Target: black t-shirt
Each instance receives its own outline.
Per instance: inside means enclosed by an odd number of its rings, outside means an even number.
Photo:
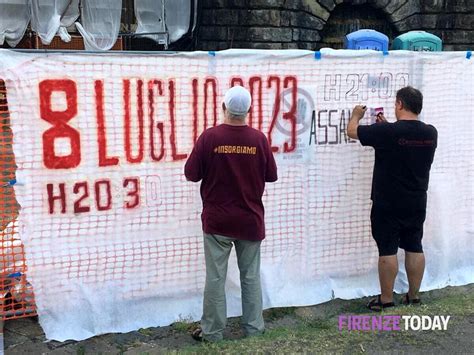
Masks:
[[[393,209],[416,210],[426,208],[426,192],[428,188],[429,174],[437,143],[437,131],[434,126],[426,124],[417,120],[401,120],[394,123],[378,123],[367,126],[359,126],[357,131],[360,142],[365,146],[371,146],[375,148],[375,160],[371,195],[374,205]]]

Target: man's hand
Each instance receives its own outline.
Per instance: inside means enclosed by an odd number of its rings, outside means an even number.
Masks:
[[[378,115],[377,113],[376,119],[376,123],[384,123],[388,122],[383,114],[384,113],[379,113]]]
[[[367,112],[367,107],[362,105],[356,105],[353,110],[352,113],[351,119],[354,118],[358,120],[359,121],[364,117],[366,110]]]
[[[357,139],[358,139],[357,130],[359,123],[359,121],[364,117],[366,110],[367,112],[367,107],[365,106],[360,105],[356,105],[353,110],[352,113],[351,118],[349,122],[347,130],[347,134],[350,138]]]

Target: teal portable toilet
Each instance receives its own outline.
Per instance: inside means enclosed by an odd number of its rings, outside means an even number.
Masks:
[[[386,52],[388,49],[389,38],[386,35],[377,31],[369,29],[362,29],[357,31],[350,33],[345,36],[345,49],[368,49]]]
[[[442,51],[442,40],[437,36],[427,32],[423,31],[410,31],[395,38],[393,42],[392,49],[397,50],[427,51]]]

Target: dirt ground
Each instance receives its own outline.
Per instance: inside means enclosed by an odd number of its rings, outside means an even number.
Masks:
[[[362,299],[346,301],[337,299],[316,306],[293,308],[278,308],[265,311],[266,333],[262,336],[242,340],[242,334],[239,328],[239,318],[230,318],[226,332],[226,341],[213,344],[203,344],[195,342],[190,336],[190,331],[197,325],[179,322],[167,327],[149,328],[122,334],[108,334],[97,336],[81,342],[69,341],[65,342],[45,341],[44,334],[36,319],[29,318],[7,321],[4,326],[5,354],[148,354],[171,353],[300,353],[377,354],[381,353],[392,354],[442,353],[457,354],[474,354],[474,284],[458,287],[447,287],[443,289],[430,291],[422,294],[423,306],[398,306],[385,313],[393,315],[451,315],[447,331],[350,332],[338,330],[338,314],[369,314],[365,308],[366,299]]]

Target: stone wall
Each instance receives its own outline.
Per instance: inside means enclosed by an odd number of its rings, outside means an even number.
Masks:
[[[391,40],[399,34],[414,30],[425,30],[438,36],[443,40],[444,50],[459,50],[474,49],[474,0],[314,0],[201,0],[202,5],[196,49],[207,50],[218,50],[230,48],[250,48],[277,49],[298,48],[315,50],[330,45],[336,48],[341,47],[344,33],[340,34],[340,41],[334,40],[334,30],[341,28],[351,28],[355,30],[361,28],[385,29],[384,33],[388,35]],[[352,6],[355,10],[344,17],[334,15],[344,6]]]

